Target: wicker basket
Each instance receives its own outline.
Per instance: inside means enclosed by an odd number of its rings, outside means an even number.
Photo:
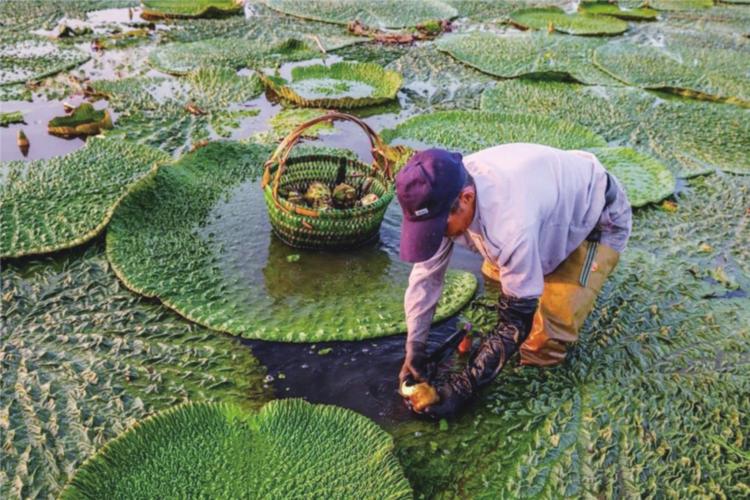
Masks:
[[[281,240],[293,247],[311,249],[345,249],[360,246],[376,239],[386,210],[394,195],[393,175],[392,171],[393,161],[389,154],[389,149],[371,127],[355,116],[337,112],[332,112],[301,124],[282,141],[265,165],[262,186],[273,230]],[[348,119],[364,130],[370,141],[374,164],[368,165],[356,160],[324,154],[289,157],[290,152],[305,130],[319,122]],[[316,209],[291,203],[286,198],[289,191],[301,191],[313,181],[323,182],[333,189],[336,179],[341,173],[341,169],[345,169],[344,181],[359,190],[362,183],[368,176],[374,178],[369,191],[378,195],[379,199],[371,205],[346,209]]]

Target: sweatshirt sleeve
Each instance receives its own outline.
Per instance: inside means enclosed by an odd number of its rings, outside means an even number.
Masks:
[[[544,284],[544,279],[537,235],[533,229],[522,231],[510,247],[504,262],[500,264],[500,277],[503,294],[516,298],[537,298],[542,295]]]
[[[434,256],[426,261],[414,264],[410,276],[404,299],[404,304],[407,329],[407,343],[426,343],[435,310],[443,289],[445,275],[453,248],[453,239],[444,237],[438,250]]]

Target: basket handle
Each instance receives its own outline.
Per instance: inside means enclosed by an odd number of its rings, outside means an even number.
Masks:
[[[273,182],[272,196],[275,204],[281,209],[288,210],[278,202],[278,190],[281,178],[286,168],[286,162],[293,147],[299,140],[305,130],[321,122],[327,121],[344,120],[352,121],[360,127],[367,135],[371,145],[371,151],[373,158],[373,169],[382,169],[385,177],[389,180],[393,181],[392,167],[393,161],[388,153],[389,148],[375,131],[369,125],[359,118],[349,114],[338,112],[330,112],[324,115],[314,118],[297,126],[290,134],[283,139],[272,155],[265,163],[261,187],[265,188],[269,183]],[[302,215],[317,216],[319,211],[295,206],[295,211]],[[271,171],[274,163],[278,163],[278,168],[272,180]]]

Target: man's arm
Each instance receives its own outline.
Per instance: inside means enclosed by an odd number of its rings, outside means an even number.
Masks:
[[[407,327],[406,358],[399,377],[402,382],[409,374],[417,380],[425,380],[429,378],[426,365],[426,343],[435,310],[444,286],[444,277],[452,254],[453,242],[450,238],[443,238],[440,247],[434,256],[426,261],[414,264],[404,299],[404,305]]]
[[[544,280],[535,234],[531,233],[522,235],[514,244],[512,252],[506,262],[500,266],[502,288],[497,307],[498,321],[493,331],[488,333],[472,356],[463,372],[451,375],[438,389],[441,401],[437,406],[428,408],[428,413],[438,417],[454,416],[476,392],[480,388],[488,384],[497,376],[511,356],[516,353],[530,333],[538,303],[538,298],[543,290]]]

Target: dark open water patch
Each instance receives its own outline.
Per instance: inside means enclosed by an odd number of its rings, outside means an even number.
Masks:
[[[242,340],[267,369],[266,384],[272,386],[277,398],[300,397],[312,403],[333,404],[354,410],[384,425],[412,420],[413,416],[405,406],[398,392],[398,374],[403,362],[405,335],[397,335],[369,341],[343,342],[327,342],[312,344],[303,344]],[[433,327],[430,335],[428,351],[436,348],[456,329],[458,321],[453,318]]]

